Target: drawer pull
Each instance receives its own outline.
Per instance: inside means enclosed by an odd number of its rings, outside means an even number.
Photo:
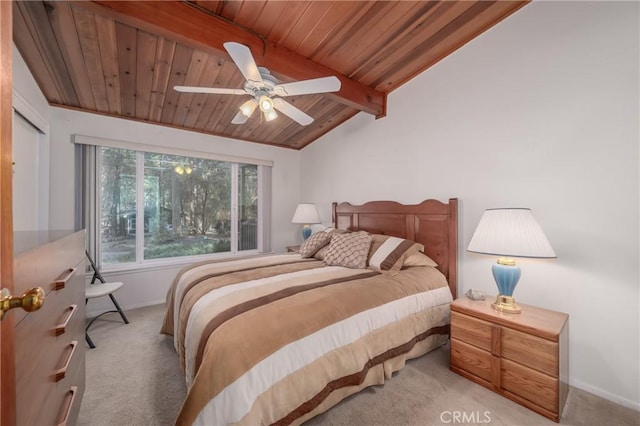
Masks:
[[[54,280],[53,287],[56,292],[57,291],[65,288],[67,281],[74,275],[77,270],[77,268],[71,268],[69,269],[68,269],[63,277],[55,281]]]
[[[69,313],[64,321],[57,325],[55,329],[55,335],[58,336],[63,334],[66,332],[66,328],[70,320],[78,308],[78,305],[74,304],[72,305],[71,305],[64,310],[69,310]]]
[[[55,381],[57,382],[65,378],[66,372],[73,357],[79,341],[72,341],[67,347],[72,348],[68,351],[68,355],[63,367],[55,372]]]
[[[63,409],[64,415],[61,420],[58,424],[58,426],[66,426],[73,406],[76,394],[78,390],[77,386],[72,386],[66,394],[65,399],[63,405]]]

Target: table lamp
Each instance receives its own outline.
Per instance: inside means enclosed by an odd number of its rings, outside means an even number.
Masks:
[[[520,268],[516,265],[513,257],[538,258],[557,258],[555,253],[541,228],[528,208],[501,208],[485,210],[466,250],[477,253],[496,255],[500,256],[497,261],[492,267],[492,272],[498,288],[499,294],[491,306],[498,311],[508,313],[521,313],[521,308],[514,302],[513,293],[521,274]]]
[[[302,234],[305,241],[310,235],[312,231],[310,225],[320,223],[319,215],[317,209],[315,205],[310,203],[302,203],[297,206],[294,215],[292,219],[292,223],[299,224],[303,224]]]

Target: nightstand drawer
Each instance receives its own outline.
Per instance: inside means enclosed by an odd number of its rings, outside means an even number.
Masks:
[[[473,346],[457,340],[452,336],[451,342],[450,359],[451,365],[467,371],[480,378],[490,382],[491,380],[491,369],[492,365],[491,360],[492,357],[490,353]]]
[[[491,323],[481,320],[473,318],[467,315],[452,311],[451,314],[451,330],[450,328],[451,337],[485,350],[487,351],[491,351],[491,344],[492,338]]]
[[[506,314],[492,309],[492,300],[476,301],[461,297],[451,304],[451,340],[450,363],[453,371],[526,407],[558,423],[568,395],[568,315],[558,312],[521,304],[522,312],[518,314]]]
[[[558,412],[558,380],[545,374],[536,371],[509,360],[502,359],[502,388],[524,398],[554,413]]]
[[[559,348],[558,343],[527,334],[511,329],[505,327],[502,330],[502,357],[512,360],[545,373],[556,378],[558,377]]]

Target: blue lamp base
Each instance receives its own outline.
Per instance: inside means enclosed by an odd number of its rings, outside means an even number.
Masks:
[[[492,268],[492,272],[498,288],[499,294],[496,299],[492,304],[493,309],[501,312],[510,313],[521,313],[521,308],[514,302],[513,293],[521,275],[521,271],[519,267],[515,265],[515,260],[508,258],[499,258],[497,263],[493,264]]]
[[[303,240],[305,240],[305,241],[311,236],[312,230],[310,226],[311,225],[304,225],[302,229]]]

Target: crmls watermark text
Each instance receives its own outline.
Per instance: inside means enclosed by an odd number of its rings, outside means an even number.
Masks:
[[[491,423],[491,412],[489,411],[479,412],[481,411],[443,411],[440,415],[440,419],[442,423],[449,424],[474,424]]]

